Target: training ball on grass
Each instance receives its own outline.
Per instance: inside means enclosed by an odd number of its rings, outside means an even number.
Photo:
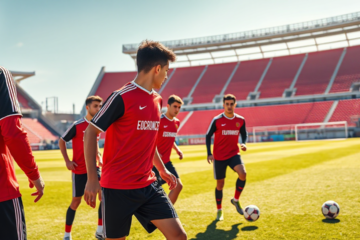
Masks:
[[[322,212],[324,216],[328,219],[333,219],[337,217],[340,211],[340,207],[339,206],[336,202],[332,201],[326,201],[322,206]]]
[[[245,206],[244,213],[244,217],[247,221],[252,222],[253,222],[259,219],[260,215],[260,211],[258,207],[254,205],[250,205],[246,207]]]

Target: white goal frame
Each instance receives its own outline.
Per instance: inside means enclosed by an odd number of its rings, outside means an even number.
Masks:
[[[298,131],[299,127],[308,126],[316,126],[325,127],[327,125],[341,125],[345,126],[345,138],[348,138],[348,125],[347,121],[337,121],[337,122],[315,123],[311,123],[295,124],[295,140],[298,141],[302,141],[298,139]]]

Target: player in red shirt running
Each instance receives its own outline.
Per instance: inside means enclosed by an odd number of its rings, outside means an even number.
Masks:
[[[0,239],[13,240],[26,240],[27,238],[24,210],[18,183],[15,174],[13,159],[17,162],[18,165],[28,178],[30,183],[29,186],[31,188],[36,187],[37,191],[31,196],[37,196],[34,202],[37,202],[43,195],[45,186],[39,172],[38,167],[35,162],[26,132],[22,126],[21,119],[22,116],[17,96],[16,86],[10,71],[0,65]]]
[[[183,187],[181,181],[177,172],[175,168],[170,160],[171,150],[174,149],[177,153],[179,155],[179,159],[182,160],[183,158],[183,154],[176,144],[175,141],[178,129],[180,125],[180,120],[176,118],[176,117],[180,111],[183,102],[181,98],[175,95],[171,95],[168,99],[167,109],[166,113],[161,115],[161,119],[160,124],[157,141],[157,148],[163,162],[165,166],[177,179],[177,186],[172,190],[170,192],[168,196],[174,205]],[[153,170],[157,177],[161,185],[165,183],[161,178],[156,168],[154,166]]]
[[[85,101],[87,113],[85,117],[75,122],[63,135],[59,141],[59,146],[65,161],[67,169],[72,171],[72,201],[67,211],[65,229],[64,240],[71,240],[71,230],[76,211],[81,202],[82,196],[84,195],[85,185],[87,181],[87,173],[84,155],[84,133],[94,115],[99,111],[102,105],[102,99],[98,96],[90,96]],[[98,215],[98,227],[95,236],[98,239],[103,239],[102,228],[102,219],[101,206],[99,206]],[[66,146],[66,142],[72,141],[73,153],[73,160],[71,161],[68,156]],[[101,155],[97,147],[98,160],[101,162]],[[100,168],[97,166],[97,174],[100,179]]]
[[[173,52],[157,42],[146,40],[139,46],[136,59],[138,74],[135,79],[110,95],[99,112],[93,118],[85,133],[85,156],[88,173],[88,180],[85,190],[85,200],[90,207],[95,207],[97,193],[102,200],[103,226],[104,234],[107,239],[125,239],[129,234],[133,215],[135,215],[144,228],[150,233],[157,228],[163,233],[166,239],[173,240],[187,239],[185,231],[171,202],[162,188],[157,182],[155,174],[152,170],[154,164],[161,176],[169,185],[171,190],[176,187],[176,177],[165,168],[156,148],[156,142],[160,121],[162,101],[161,96],[152,89],[159,89],[166,78],[169,67],[169,61],[174,61],[176,56]],[[101,188],[96,173],[96,137],[99,133],[106,131],[101,182]]]
[[[208,160],[209,164],[213,161],[214,171],[214,177],[217,181],[217,185],[215,191],[215,196],[218,210],[217,215],[217,220],[223,220],[222,201],[223,194],[222,191],[224,186],[227,166],[231,167],[238,175],[234,198],[230,201],[236,208],[237,212],[243,216],[243,211],[239,199],[241,193],[245,187],[246,179],[246,173],[245,166],[240,156],[239,145],[238,147],[239,133],[241,136],[242,144],[240,145],[242,151],[246,151],[247,132],[245,125],[245,119],[241,116],[233,112],[236,106],[236,100],[235,96],[231,94],[224,95],[223,102],[224,112],[213,119],[208,130],[206,137],[206,143],[208,155]],[[213,148],[214,156],[211,152],[211,138],[213,134],[215,134],[214,141],[214,150]]]

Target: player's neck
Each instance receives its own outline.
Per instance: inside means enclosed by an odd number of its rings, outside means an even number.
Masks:
[[[134,80],[135,83],[145,89],[151,92],[153,88],[153,83],[150,75],[145,74],[141,73],[138,73],[138,74]]]
[[[234,113],[229,113],[231,114],[224,112],[224,115],[228,118],[233,118],[234,117]]]
[[[91,121],[93,117],[88,113],[87,114],[85,117],[87,121]]]
[[[165,114],[168,119],[173,120],[173,118],[167,111],[166,114]]]

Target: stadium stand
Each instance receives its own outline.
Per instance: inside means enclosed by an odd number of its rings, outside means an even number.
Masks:
[[[308,58],[303,68],[295,85],[296,91],[296,95],[305,95],[324,94],[333,73],[338,62],[343,49],[337,49],[333,50],[309,53]]]
[[[36,119],[26,118],[22,118],[22,123],[25,128],[26,128],[29,135],[29,140],[31,144],[34,143],[39,143],[43,140],[50,140],[54,141],[58,139],[59,138],[54,135],[43,125]]]
[[[33,109],[29,104],[27,99],[18,91],[17,90],[17,94],[20,105],[22,109]]]
[[[220,93],[225,83],[231,74],[233,70],[236,65],[236,62],[233,63],[209,65],[205,73],[201,79],[194,92],[192,96],[193,99],[191,103],[194,104],[205,103],[209,103],[213,102],[215,95]]]
[[[264,79],[259,89],[260,94],[260,98],[265,98],[282,97],[285,89],[289,88],[301,64],[301,63],[305,56],[305,54],[299,54],[301,55],[296,55],[280,57],[274,58],[269,69],[266,74]]]
[[[356,82],[360,82],[360,46],[357,46],[353,47],[349,47],[346,52],[345,57],[338,72],[334,82],[331,89],[330,93],[344,92],[348,92],[349,91],[352,84],[352,83]]]
[[[353,99],[351,100],[340,100],[331,118],[330,117],[330,122],[339,121],[346,121],[348,122],[348,126],[356,126],[356,123],[360,117],[360,99]]]

